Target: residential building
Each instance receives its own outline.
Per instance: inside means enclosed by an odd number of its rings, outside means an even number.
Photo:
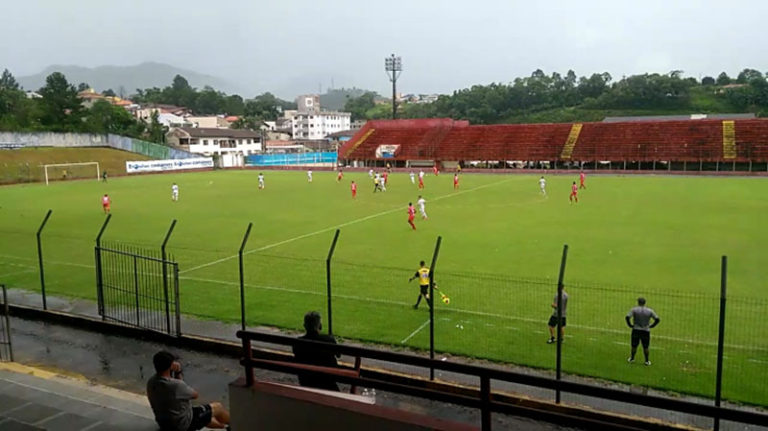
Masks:
[[[222,116],[187,116],[186,119],[188,122],[192,123],[194,127],[205,128],[229,128],[231,123],[227,119]]]
[[[166,135],[166,140],[169,145],[183,149],[193,153],[209,156],[221,156],[222,166],[235,166],[242,165],[245,156],[262,152],[262,141],[261,132],[248,130],[215,128],[183,127],[171,129]]]
[[[194,127],[194,124],[186,120],[184,117],[169,113],[158,113],[158,122],[164,126],[169,129],[176,127]]]
[[[313,94],[311,95],[301,95],[296,98],[297,109],[299,113],[319,113],[321,110],[320,99],[319,95]]]
[[[178,116],[184,116],[189,115],[190,111],[188,108],[173,105],[157,104],[151,104],[139,108],[134,111],[135,118],[149,123],[154,112],[160,114],[164,113],[171,114]]]
[[[293,117],[292,124],[292,135],[294,139],[307,139],[311,140],[320,139],[324,139],[328,134],[351,129],[351,114],[346,112],[322,111],[314,113],[299,113]]]
[[[123,107],[124,109],[129,110],[136,109],[138,106],[128,99],[123,99],[116,96],[105,96],[91,88],[78,92],[78,96],[81,100],[81,103],[84,108],[89,109],[99,100],[104,100],[115,106]]]

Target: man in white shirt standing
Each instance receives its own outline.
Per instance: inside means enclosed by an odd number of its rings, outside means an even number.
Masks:
[[[265,184],[264,177],[263,173],[259,173],[258,178],[258,187],[260,190],[265,188]]]
[[[307,171],[308,182],[311,183],[313,178],[312,177],[312,171],[311,169]]]
[[[541,178],[539,180],[539,184],[541,192],[542,195],[546,197],[547,196],[546,189],[546,181],[544,177],[542,175]]]
[[[410,179],[411,183],[415,185],[415,174],[412,170],[409,175],[410,175]]]
[[[178,201],[179,192],[179,188],[177,184],[175,183],[173,183],[172,188],[172,201]]]
[[[424,198],[420,195],[418,197],[417,204],[419,208],[420,212],[421,215],[424,220],[428,219],[428,217],[425,210],[425,204],[426,202]]]

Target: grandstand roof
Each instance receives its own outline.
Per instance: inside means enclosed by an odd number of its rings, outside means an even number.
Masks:
[[[675,115],[653,116],[630,116],[608,117],[604,118],[602,122],[607,122],[611,123],[616,122],[643,122],[666,121],[675,121],[698,120],[706,119],[715,120],[753,119],[756,117],[754,113],[725,113],[721,114],[697,114]]]

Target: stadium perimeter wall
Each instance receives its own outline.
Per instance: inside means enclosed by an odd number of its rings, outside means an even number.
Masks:
[[[179,159],[199,157],[193,153],[162,145],[137,139],[113,134],[103,135],[96,134],[74,133],[34,132],[35,133],[4,132],[0,131],[0,145],[18,147],[58,147],[62,148],[83,147],[108,147],[140,154],[147,156],[153,159]]]

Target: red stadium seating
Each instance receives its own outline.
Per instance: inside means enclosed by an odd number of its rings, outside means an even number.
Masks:
[[[345,160],[376,160],[376,149],[382,145],[399,145],[393,160],[425,160],[446,161],[459,160],[584,161],[628,161],[639,162],[662,161],[689,162],[768,162],[768,119],[734,120],[731,134],[724,134],[724,122],[720,120],[705,120],[645,122],[584,123],[569,156],[563,152],[573,124],[534,124],[471,126],[467,122],[447,119],[421,119],[416,120],[371,121],[339,150],[339,158]]]

